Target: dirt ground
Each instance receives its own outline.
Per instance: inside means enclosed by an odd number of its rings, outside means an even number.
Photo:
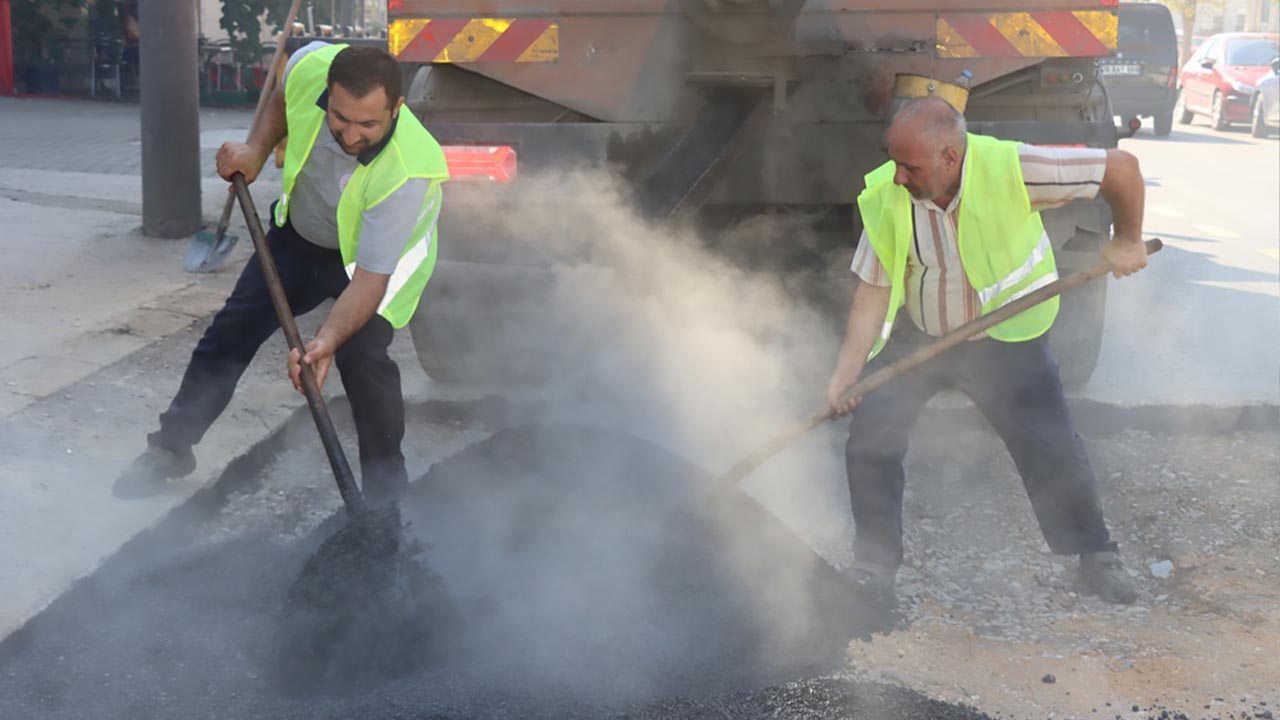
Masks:
[[[1179,713],[1191,718],[1269,717],[1280,710],[1280,663],[1276,662],[1280,633],[1280,432],[1251,432],[1222,436],[1170,435],[1128,432],[1111,437],[1085,439],[1100,483],[1109,524],[1140,587],[1140,599],[1130,608],[1110,606],[1079,592],[1073,559],[1051,556],[1045,550],[1013,468],[994,439],[983,434],[916,445],[908,461],[907,564],[899,583],[910,604],[910,628],[848,646],[850,669],[855,676],[896,682],[942,700],[963,700],[998,718],[1144,718]],[[961,445],[967,457],[986,458],[976,466],[960,468],[947,464]]]

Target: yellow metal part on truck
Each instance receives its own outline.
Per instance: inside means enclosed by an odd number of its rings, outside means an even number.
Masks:
[[[1112,10],[1054,11],[989,13],[975,12],[952,12],[939,14],[937,20],[937,55],[943,58],[1007,57],[1074,57],[1105,56],[1114,54],[1117,40],[1117,13]]]
[[[408,18],[391,20],[388,29],[388,50],[401,62],[462,63],[513,62],[520,63],[554,63],[559,57],[559,25],[556,21],[530,18],[509,19],[499,18],[445,18],[439,19]]]

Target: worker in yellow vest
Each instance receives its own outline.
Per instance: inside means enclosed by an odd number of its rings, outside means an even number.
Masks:
[[[227,180],[240,171],[252,183],[276,144],[289,135],[283,170],[283,193],[272,209],[273,221],[267,239],[293,312],[303,315],[330,297],[337,299],[303,356],[295,350],[288,359],[289,376],[300,390],[300,362],[310,364],[322,386],[332,361],[336,361],[356,422],[363,489],[372,505],[395,501],[408,485],[401,443],[405,428],[399,369],[386,352],[396,330],[409,322],[433,270],[437,252],[437,223],[447,169],[441,148],[411,112],[403,112],[401,68],[381,49],[314,43],[294,52],[259,124],[246,144],[224,143],[217,155],[218,173]],[[169,479],[189,475],[196,465],[192,449],[229,402],[240,375],[278,324],[256,254],[246,265],[232,293],[196,347],[179,389],[143,453],[118,477],[113,489],[119,497],[140,497],[163,491]]]
[[[1105,523],[1093,473],[1068,413],[1056,363],[1045,338],[1059,310],[1056,298],[995,326],[986,334],[861,397],[844,397],[859,377],[968,322],[1057,279],[1052,248],[1039,211],[1100,193],[1113,211],[1115,234],[1102,251],[1120,278],[1146,266],[1146,250],[1140,237],[1145,185],[1135,157],[1125,151],[1082,148],[1044,148],[969,134],[962,114],[942,99],[924,96],[904,103],[884,136],[890,161],[868,175],[857,205],[865,228],[851,268],[860,279],[850,307],[845,338],[825,394],[833,414],[852,414],[846,450],[846,470],[855,524],[855,562],[850,574],[858,590],[881,612],[895,609],[894,579],[903,558],[901,515],[908,434],[925,403],[940,389],[957,389],[968,395],[1001,437],[1017,465],[1045,539],[1053,553],[1079,555],[1085,587],[1111,603],[1132,603],[1137,594]],[[904,306],[911,320],[894,322]]]

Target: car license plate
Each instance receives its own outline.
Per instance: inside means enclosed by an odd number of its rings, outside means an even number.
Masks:
[[[1141,65],[1134,63],[1124,64],[1109,63],[1100,65],[1101,73],[1106,76],[1129,76],[1141,74]]]

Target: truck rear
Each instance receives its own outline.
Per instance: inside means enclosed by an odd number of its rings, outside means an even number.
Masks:
[[[972,132],[1039,144],[1114,148],[1118,139],[1105,89],[1097,75],[1096,58],[1114,54],[1117,36],[1116,2],[1093,0],[968,0],[512,0],[389,0],[388,50],[407,68],[409,106],[449,150],[461,174],[519,183],[518,174],[548,168],[607,165],[626,178],[641,209],[651,217],[695,221],[713,228],[761,213],[803,213],[825,229],[811,269],[831,269],[855,244],[861,228],[854,205],[864,174],[885,160],[881,143],[896,74],[912,73],[948,81],[970,72],[973,83],[966,114]],[[487,346],[480,328],[451,327],[444,297],[460,297],[443,275],[429,289],[413,331],[424,366],[437,377],[466,375],[468,350]],[[1106,285],[1100,284],[1066,300],[1052,336],[1067,381],[1086,380],[1097,361]],[[1105,203],[1081,200],[1043,214],[1064,272],[1089,264],[1109,234],[1110,218]],[[776,257],[793,257],[780,237]]]

